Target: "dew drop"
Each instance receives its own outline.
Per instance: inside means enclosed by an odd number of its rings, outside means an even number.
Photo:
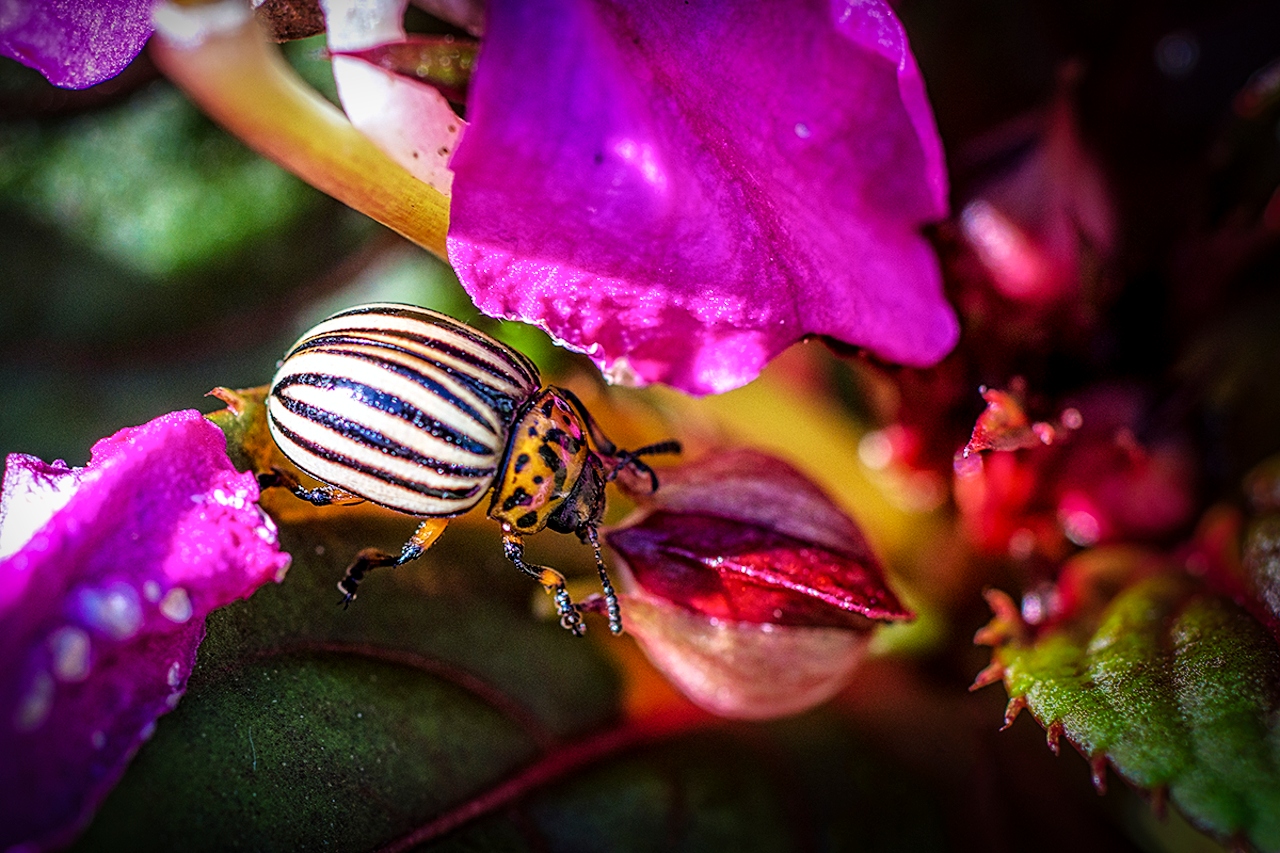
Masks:
[[[146,600],[152,603],[158,602],[162,594],[162,589],[159,583],[154,580],[149,580],[143,583],[143,595]]]
[[[1196,69],[1200,56],[1200,44],[1194,35],[1186,31],[1172,32],[1160,39],[1155,48],[1154,55],[1156,64],[1160,71],[1168,77],[1174,79],[1186,78]]]
[[[98,730],[91,735],[91,745],[96,749],[100,750],[105,747],[107,740],[105,732]]]
[[[77,595],[79,615],[87,625],[118,640],[128,639],[136,634],[142,625],[143,616],[138,591],[126,582],[119,581],[102,588],[81,589]]]
[[[63,626],[50,634],[47,641],[53,661],[53,674],[59,680],[65,682],[81,682],[89,676],[91,642],[88,633],[79,627],[71,626]]]
[[[20,732],[30,732],[40,727],[47,719],[51,711],[54,697],[55,687],[54,678],[47,672],[41,671],[36,674],[26,692],[20,700],[13,717],[13,726]]]
[[[1075,544],[1082,547],[1088,547],[1097,543],[1101,535],[1101,527],[1097,518],[1089,512],[1082,510],[1076,510],[1065,513],[1060,519],[1063,530],[1068,539]]]
[[[1031,557],[1036,547],[1036,538],[1034,532],[1027,528],[1019,528],[1010,535],[1008,542],[1008,549],[1010,557],[1017,560],[1025,560]]]
[[[867,433],[858,443],[858,454],[860,459],[865,466],[873,470],[884,470],[890,465],[894,457],[894,449],[892,439],[882,430],[876,430]]]
[[[160,612],[169,620],[179,624],[183,624],[190,620],[193,614],[193,606],[189,595],[183,587],[175,587],[165,594],[159,605]]]
[[[797,137],[803,139],[809,139],[812,135],[812,130],[808,125],[802,122],[795,123],[794,131]]]
[[[174,661],[170,666],[167,672],[166,680],[168,685],[173,689],[177,689],[181,686],[183,669],[180,661]]]

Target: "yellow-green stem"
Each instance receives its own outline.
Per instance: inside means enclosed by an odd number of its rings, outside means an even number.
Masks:
[[[255,150],[325,192],[445,259],[449,208],[448,197],[410,175],[354,128],[342,113],[303,82],[284,61],[277,48],[267,42],[251,14],[238,25],[205,33],[195,39],[176,38],[159,26],[150,46],[155,62],[203,111]]]

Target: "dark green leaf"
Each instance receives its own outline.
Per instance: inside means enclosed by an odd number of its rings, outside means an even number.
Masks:
[[[176,712],[164,718],[80,844],[83,849],[366,849],[406,833],[422,821],[491,785],[578,733],[605,725],[615,713],[616,680],[594,644],[575,641],[554,624],[530,615],[528,603],[537,588],[504,563],[495,530],[459,528],[417,565],[370,578],[359,600],[345,613],[334,585],[357,544],[389,545],[412,528],[365,512],[341,518],[339,512],[313,524],[284,528],[282,539],[296,559],[284,584],[261,589],[250,601],[214,613],[188,692]]]

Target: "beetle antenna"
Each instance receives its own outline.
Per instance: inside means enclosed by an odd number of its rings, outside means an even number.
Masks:
[[[606,477],[606,481],[613,481],[622,469],[629,468],[639,474],[647,474],[650,478],[651,492],[657,492],[659,485],[656,472],[647,464],[638,458],[647,455],[670,454],[679,454],[683,448],[678,440],[667,440],[642,447],[633,451],[622,450],[614,454],[615,465]]]
[[[628,452],[631,457],[637,457],[650,455],[671,454],[680,454],[682,451],[682,445],[678,440],[670,439],[648,445],[633,451]]]

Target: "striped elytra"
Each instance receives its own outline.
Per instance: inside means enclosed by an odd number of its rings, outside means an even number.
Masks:
[[[321,481],[394,510],[417,516],[447,517],[463,513],[478,503],[491,487],[505,456],[512,422],[521,406],[542,388],[536,366],[523,354],[444,314],[408,305],[373,303],[336,314],[307,332],[286,354],[272,382],[267,407],[269,430],[284,455],[303,471]]]

